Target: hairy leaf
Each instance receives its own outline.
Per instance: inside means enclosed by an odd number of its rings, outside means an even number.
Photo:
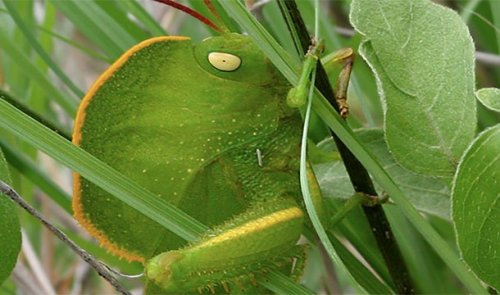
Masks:
[[[455,171],[458,160],[474,136],[476,125],[476,104],[474,96],[474,45],[465,25],[457,14],[448,9],[426,0],[411,0],[407,1],[391,0],[354,0],[352,5],[351,20],[356,29],[366,37],[360,48],[360,53],[369,63],[376,76],[380,94],[385,101],[385,129],[387,143],[396,160],[405,167],[419,173],[436,176],[451,177]]]
[[[454,180],[454,184],[452,192],[452,215],[457,235],[458,243],[464,259],[482,280],[500,290],[500,163],[500,125],[495,126],[481,133],[464,155]]]
[[[497,112],[500,112],[500,89],[496,88],[483,88],[477,91],[476,92],[476,96],[481,103],[487,108]]]
[[[441,181],[434,178],[413,173],[397,164],[389,152],[383,138],[383,131],[375,129],[357,131],[358,137],[373,153],[389,174],[404,191],[412,203],[421,211],[449,219],[449,210],[450,204],[449,199],[450,193],[447,186]],[[326,163],[315,166],[315,171],[325,196],[345,199],[350,197],[355,193],[348,179],[344,164],[339,161],[335,163]],[[332,141],[328,141],[321,144],[322,149],[330,149],[334,146]]]

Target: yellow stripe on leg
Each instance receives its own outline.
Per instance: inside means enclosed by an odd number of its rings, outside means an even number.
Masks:
[[[294,219],[302,218],[304,215],[303,211],[297,207],[292,207],[272,213],[268,215],[262,217],[251,221],[233,229],[231,229],[196,246],[192,249],[199,249],[212,246],[216,244],[225,242],[233,239],[240,238],[246,235],[250,235],[257,232],[264,230],[273,226],[280,223],[284,223]]]

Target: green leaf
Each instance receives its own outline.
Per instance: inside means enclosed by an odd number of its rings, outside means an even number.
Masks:
[[[414,173],[398,165],[390,153],[384,141],[382,130],[372,129],[361,129],[356,132],[357,136],[374,155],[379,162],[400,188],[404,191],[406,195],[415,207],[424,212],[440,216],[449,220],[450,197],[450,193],[447,185],[438,179]],[[354,192],[343,163],[339,162],[323,163],[315,166],[315,171],[325,196],[330,197],[346,199],[350,198]],[[323,150],[331,150],[335,148],[334,144],[332,140],[327,140],[320,145]]]
[[[387,0],[376,1],[368,0],[356,0],[352,1],[351,20],[356,29],[366,37],[360,48],[360,53],[369,63],[377,78],[379,90],[386,104],[385,130],[387,143],[396,160],[405,167],[419,173],[436,176],[451,177],[455,171],[458,160],[473,138],[476,127],[476,104],[474,96],[474,46],[466,26],[455,12],[426,0],[411,0],[407,1]]]
[[[0,286],[10,274],[14,267],[17,260],[17,257],[21,247],[21,237],[20,226],[16,211],[16,207],[14,203],[0,192],[0,262]],[[7,164],[0,148],[0,180],[6,182],[10,182]]]
[[[452,215],[457,235],[458,243],[464,259],[480,278],[497,289],[500,289],[500,184],[499,176],[500,172],[500,125],[496,125],[480,134],[467,151],[462,159],[455,177],[452,193]]]
[[[486,107],[491,110],[498,112],[500,112],[500,89],[496,88],[483,88],[477,91],[476,92],[476,96],[479,101]]]

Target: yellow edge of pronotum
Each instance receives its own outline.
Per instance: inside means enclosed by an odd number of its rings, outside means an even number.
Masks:
[[[256,232],[258,232],[273,226],[277,224],[286,222],[294,219],[301,218],[305,215],[300,208],[296,207],[292,207],[285,209],[281,210],[262,217],[248,222],[243,225],[227,231],[196,246],[197,249],[212,246],[215,244],[223,242],[229,240],[240,238],[244,235],[250,235]]]
[[[98,90],[112,75],[118,69],[136,52],[154,43],[165,41],[182,41],[189,40],[189,37],[179,36],[162,36],[146,40],[134,46],[127,51],[100,76],[92,86],[83,99],[77,112],[72,138],[72,142],[78,146],[82,138],[81,129],[84,123],[86,114],[86,109],[95,94]],[[73,198],[72,205],[75,219],[94,237],[98,240],[101,245],[107,249],[113,254],[131,261],[138,261],[143,262],[145,258],[138,254],[132,252],[109,240],[104,232],[96,228],[84,213],[82,204],[80,201],[80,175],[74,171],[73,176]]]

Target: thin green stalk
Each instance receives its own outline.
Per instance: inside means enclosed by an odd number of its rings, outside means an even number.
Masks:
[[[66,37],[44,28],[39,26],[36,28],[40,30],[40,31],[53,37],[77,49],[89,56],[95,59],[105,62],[109,64],[113,63],[114,60],[111,59],[98,53],[93,50],[82,45]]]
[[[468,23],[469,20],[474,11],[477,6],[482,0],[469,0],[469,1],[465,7],[464,6],[460,14],[462,18],[462,20],[466,23]]]

